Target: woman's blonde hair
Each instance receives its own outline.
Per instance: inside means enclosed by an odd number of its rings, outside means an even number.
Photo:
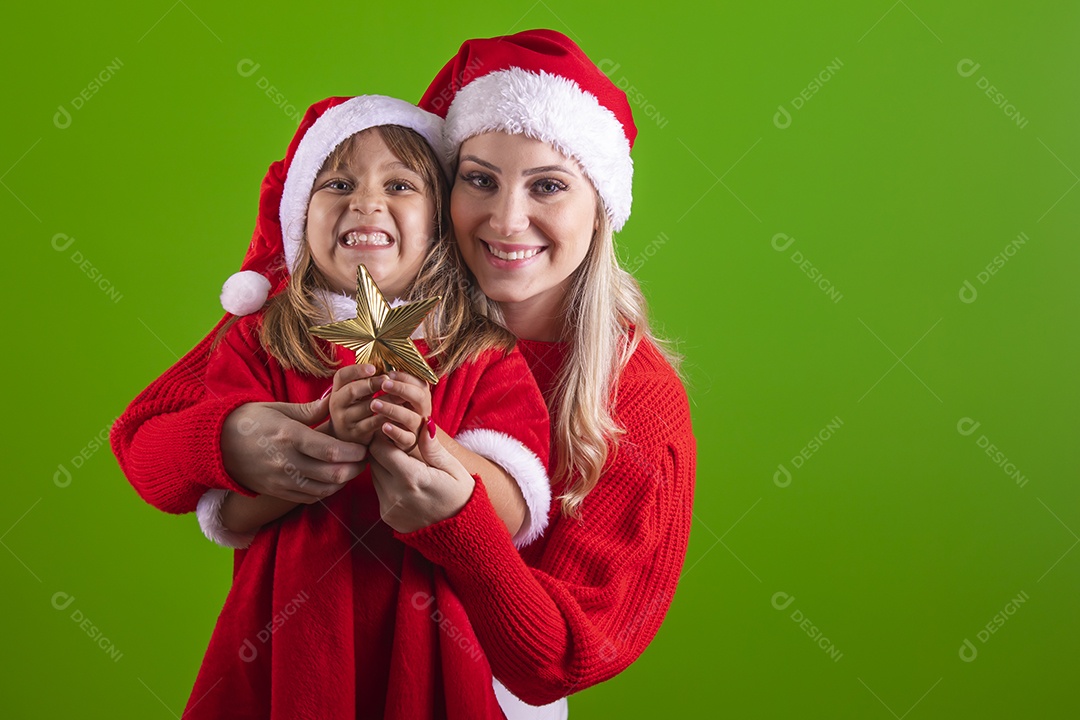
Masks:
[[[623,431],[613,414],[620,373],[643,339],[653,343],[673,367],[677,368],[680,358],[655,336],[649,325],[646,301],[635,278],[621,266],[616,253],[611,222],[598,198],[598,221],[585,259],[571,277],[571,284],[563,309],[565,336],[570,348],[556,378],[552,401],[552,437],[557,459],[553,480],[569,482],[560,498],[564,515],[577,517],[582,501],[596,485],[606,466],[614,460]]]
[[[338,145],[325,161],[320,171],[340,168],[353,154],[357,138],[368,131],[376,131],[399,160],[421,176],[434,201],[434,236],[418,275],[411,284],[405,300],[441,296],[441,301],[424,321],[424,336],[429,348],[428,357],[435,360],[437,373],[444,376],[481,352],[494,348],[509,351],[516,341],[509,331],[478,313],[471,300],[464,262],[450,234],[449,209],[449,186],[435,153],[427,142],[414,130],[394,125],[383,125],[356,133]],[[337,364],[331,345],[308,334],[309,327],[325,322],[332,312],[324,298],[334,291],[314,262],[305,236],[285,290],[267,301],[261,325],[260,343],[285,368],[323,377],[332,376]]]
[[[571,285],[560,314],[565,330],[563,337],[569,347],[548,400],[551,417],[551,438],[557,462],[552,475],[552,486],[565,482],[565,488],[559,498],[564,516],[579,517],[581,502],[597,484],[606,466],[614,460],[623,431],[613,414],[620,373],[643,339],[652,342],[677,372],[681,359],[666,341],[656,336],[649,325],[646,300],[633,276],[621,266],[616,253],[611,222],[599,198],[597,202],[597,223],[585,258],[571,276]],[[474,282],[474,304],[482,314],[500,323],[504,322],[498,303],[483,295]]]

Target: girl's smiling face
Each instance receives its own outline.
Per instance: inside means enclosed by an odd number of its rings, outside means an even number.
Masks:
[[[315,179],[307,211],[306,238],[314,263],[335,290],[355,296],[358,264],[364,263],[387,299],[403,296],[419,272],[435,235],[435,216],[434,189],[428,186],[421,175],[409,167],[392,152],[378,130],[372,127],[344,141],[344,156],[340,162],[332,162],[334,153]]]
[[[597,223],[597,193],[575,160],[568,158],[547,143],[521,135],[490,132],[467,139],[461,146],[457,174],[451,196],[451,216],[461,253],[485,295],[501,304],[508,326],[520,337],[548,339],[559,336],[562,301],[567,294],[572,275],[586,257]]]

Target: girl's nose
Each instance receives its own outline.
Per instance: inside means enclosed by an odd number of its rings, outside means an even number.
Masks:
[[[350,195],[349,202],[349,208],[361,214],[370,214],[376,211],[382,207],[381,194],[363,187],[359,187]]]
[[[528,215],[527,200],[518,193],[510,192],[502,192],[493,202],[492,214],[489,222],[493,230],[503,237],[513,237],[521,234],[527,230],[531,222]]]

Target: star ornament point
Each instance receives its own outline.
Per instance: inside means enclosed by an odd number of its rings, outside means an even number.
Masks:
[[[363,264],[357,267],[357,317],[310,328],[310,334],[354,351],[357,364],[369,363],[375,366],[378,373],[397,369],[434,384],[438,383],[438,377],[416,348],[410,337],[428,313],[442,298],[435,297],[391,307]]]

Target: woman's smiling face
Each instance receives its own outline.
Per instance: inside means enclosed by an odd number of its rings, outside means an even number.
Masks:
[[[561,304],[568,291],[572,275],[586,257],[597,223],[597,194],[576,161],[561,154],[550,144],[521,135],[490,132],[467,139],[460,148],[458,169],[451,197],[451,216],[461,253],[485,295],[501,304],[508,325],[518,336],[553,335],[531,339],[553,339],[561,334]],[[519,320],[527,318],[530,329],[526,331]]]

